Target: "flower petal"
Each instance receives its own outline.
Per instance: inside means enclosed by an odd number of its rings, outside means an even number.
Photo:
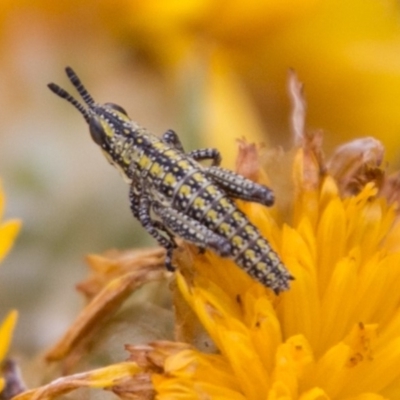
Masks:
[[[3,360],[9,348],[11,341],[13,333],[17,320],[18,316],[18,312],[16,310],[12,310],[3,321],[0,327],[0,361]]]
[[[11,248],[19,231],[22,223],[18,220],[8,220],[0,225],[0,262],[3,260]]]

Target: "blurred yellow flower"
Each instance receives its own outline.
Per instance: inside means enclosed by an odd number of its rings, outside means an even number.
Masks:
[[[194,137],[202,136],[207,143],[224,149],[227,166],[233,162],[233,139],[247,134],[249,140],[272,140],[274,144],[290,145],[290,137],[287,127],[288,103],[286,93],[286,75],[289,68],[296,69],[306,85],[310,111],[308,117],[309,126],[327,130],[326,143],[331,149],[345,138],[372,135],[383,141],[390,160],[398,155],[400,141],[397,105],[400,94],[400,47],[399,6],[397,0],[300,0],[249,1],[199,0],[178,1],[174,0],[118,0],[53,2],[48,0],[31,1],[5,1],[0,17],[3,22],[2,29],[13,23],[20,27],[21,21],[17,18],[20,11],[24,23],[29,22],[29,11],[50,29],[51,35],[65,37],[72,24],[79,27],[75,35],[92,36],[108,43],[108,36],[133,53],[136,60],[144,60],[160,69],[165,77],[174,83],[174,94],[179,93],[184,110],[178,110],[182,117],[183,129]],[[249,110],[237,125],[231,121],[238,108]],[[74,40],[75,54],[80,54],[79,40]],[[108,57],[116,58],[115,52]]]
[[[308,125],[315,128],[323,127],[327,132],[327,145],[337,145],[346,137],[373,135],[385,142],[389,159],[397,155],[400,141],[397,105],[400,94],[400,47],[399,6],[397,1],[355,0],[351,1],[341,0],[230,1],[194,0],[183,2],[177,0],[120,1],[119,12],[103,1],[104,22],[106,27],[127,45],[168,72],[180,83],[185,96],[192,88],[191,99],[196,98],[198,120],[192,125],[214,146],[224,148],[240,135],[248,135],[249,139],[266,140],[265,126],[270,137],[275,136],[275,143],[290,142],[287,126],[288,105],[286,93],[286,75],[289,68],[295,69],[306,86],[309,105]],[[225,105],[246,103],[257,104],[257,111],[253,109],[246,120],[254,122],[246,127],[232,123],[233,108]],[[215,110],[215,103],[209,104],[210,98],[219,99],[221,84],[227,91]],[[265,129],[252,130],[253,126],[262,123]],[[230,146],[225,153],[229,158],[234,149]],[[217,114],[219,124],[213,123]],[[109,18],[111,11],[116,18]]]

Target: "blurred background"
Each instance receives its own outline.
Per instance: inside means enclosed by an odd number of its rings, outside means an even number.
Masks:
[[[133,118],[159,135],[171,127],[178,132],[187,149],[203,146],[219,147],[223,156],[223,166],[233,167],[236,150],[236,139],[241,137],[286,149],[291,145],[289,118],[290,108],[286,85],[288,69],[294,68],[304,85],[308,104],[307,123],[309,129],[323,129],[326,153],[345,140],[362,136],[375,136],[386,145],[388,163],[398,167],[400,144],[400,46],[399,3],[393,0],[268,0],[185,0],[71,0],[62,2],[47,0],[2,0],[0,7],[0,176],[7,198],[5,218],[16,217],[23,219],[23,228],[12,251],[0,267],[0,320],[12,307],[21,311],[13,346],[22,352],[31,353],[52,345],[74,318],[82,303],[73,286],[86,275],[85,254],[101,252],[111,248],[130,248],[154,244],[131,216],[128,203],[128,188],[91,140],[86,123],[73,107],[50,92],[46,83],[54,82],[76,95],[64,72],[65,65],[72,66],[97,102],[115,102],[123,106]]]

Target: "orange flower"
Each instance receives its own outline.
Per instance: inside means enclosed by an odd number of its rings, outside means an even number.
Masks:
[[[180,398],[189,399],[208,398],[227,399],[372,400],[395,399],[400,389],[400,292],[395,288],[400,277],[399,221],[396,204],[391,205],[379,193],[384,192],[386,177],[380,166],[380,143],[367,141],[357,141],[339,149],[337,154],[325,165],[316,135],[303,136],[303,145],[291,155],[293,183],[292,195],[287,204],[270,209],[251,203],[240,203],[241,208],[271,242],[295,278],[290,289],[278,296],[251,278],[230,260],[220,258],[210,251],[200,254],[195,247],[187,245],[176,256],[180,269],[176,274],[177,335],[190,344],[167,342],[154,342],[144,346],[127,346],[131,354],[130,362],[112,365],[101,370],[63,378],[49,385],[21,395],[18,399],[39,398],[53,398],[66,391],[83,386],[109,388],[123,398],[135,397],[165,399]],[[266,176],[254,159],[256,148],[241,142],[240,166],[248,175],[262,179]],[[367,157],[370,180],[365,183],[366,164],[357,162],[359,152],[367,149],[375,156]],[[341,162],[359,166],[339,174]],[[287,161],[288,155],[272,154],[275,163],[280,158]],[[272,161],[261,151],[258,160]],[[329,169],[344,178],[336,180]],[[383,179],[375,180],[371,178],[381,175]],[[286,220],[282,225],[276,220]],[[191,313],[184,307],[190,305]],[[285,215],[278,215],[284,209]]]
[[[269,136],[275,136],[275,143],[290,142],[286,123],[289,110],[286,93],[286,73],[289,68],[295,68],[306,85],[310,108],[308,120],[310,126],[324,128],[330,135],[327,143],[337,145],[346,137],[373,135],[385,142],[389,158],[396,156],[399,145],[397,103],[400,96],[399,57],[400,31],[398,26],[399,6],[394,0],[384,2],[356,0],[324,1],[319,0],[287,1],[211,1],[205,0],[177,1],[137,0],[120,2],[118,8],[103,3],[104,26],[109,28],[114,35],[134,49],[135,54],[142,55],[169,73],[184,90],[183,94],[196,100],[196,114],[200,117],[189,127],[206,136],[208,144],[225,149],[230,140],[245,134],[250,140],[266,140],[266,125]],[[235,122],[235,108],[245,110],[247,125],[242,124],[244,115],[240,112],[239,125]],[[255,101],[258,105],[259,114],[250,107]],[[228,158],[233,151],[231,146],[225,153]],[[260,115],[265,126],[260,130]]]
[[[294,277],[290,290],[278,295],[251,278],[233,262],[219,257],[209,250],[201,253],[193,246],[184,244],[176,256],[177,270],[175,287],[176,331],[179,342],[158,341],[141,346],[126,346],[131,354],[129,361],[95,371],[63,378],[41,388],[20,395],[17,399],[51,398],[78,387],[101,387],[112,390],[122,398],[202,399],[273,400],[372,400],[397,399],[400,392],[400,291],[396,289],[400,278],[400,218],[396,200],[399,196],[399,175],[388,176],[382,165],[383,145],[374,139],[360,139],[344,145],[326,162],[321,148],[322,134],[304,132],[305,106],[300,86],[292,73],[290,86],[294,109],[292,124],[296,145],[294,150],[285,155],[282,151],[269,152],[241,141],[238,162],[239,172],[261,182],[271,181],[277,192],[277,207],[267,208],[258,204],[241,202],[239,206],[270,242]],[[150,252],[144,260],[143,253],[132,266],[124,256],[95,260],[96,270],[102,273],[86,287],[93,293],[101,289],[88,308],[98,300],[125,296],[133,282],[143,282],[150,277],[160,279],[160,258]],[[120,285],[121,275],[128,278],[128,289]],[[107,302],[98,302],[103,308],[95,315],[104,315]],[[103,282],[106,275],[118,276],[110,283]]]
[[[290,290],[277,297],[251,279],[233,263],[219,258],[208,252],[203,255],[191,252],[190,260],[181,259],[184,268],[176,275],[179,289],[214,342],[220,354],[210,355],[189,348],[165,358],[163,373],[154,375],[153,382],[159,399],[170,399],[177,393],[185,393],[185,398],[290,399],[357,399],[361,400],[394,399],[399,392],[400,372],[400,293],[395,289],[400,276],[400,252],[398,248],[399,225],[395,206],[388,205],[386,200],[378,195],[378,189],[371,183],[365,184],[356,195],[345,197],[340,193],[337,181],[327,172],[314,181],[322,166],[313,152],[308,152],[305,146],[296,152],[293,163],[296,196],[292,200],[292,222],[279,227],[275,223],[272,210],[249,203],[243,204],[243,209],[270,240],[295,278]],[[304,174],[306,164],[314,169],[312,176]]]

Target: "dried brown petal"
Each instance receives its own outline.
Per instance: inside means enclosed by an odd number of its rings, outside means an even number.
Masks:
[[[347,143],[337,148],[328,163],[328,169],[337,182],[342,195],[352,195],[356,194],[369,182],[374,182],[379,189],[382,185],[384,176],[384,172],[381,166],[384,155],[384,148],[381,142],[371,137],[357,139]]]
[[[130,352],[129,360],[135,362],[143,371],[150,371],[158,373],[162,371],[163,369],[166,358],[183,350],[189,349],[193,348],[189,344],[181,342],[161,341],[154,341],[144,345],[125,345],[126,350]]]
[[[257,182],[259,179],[260,170],[261,170],[260,166],[257,146],[253,143],[247,143],[246,140],[242,138],[243,139],[237,139],[238,149],[238,153],[236,161],[236,172],[241,175],[253,181]]]
[[[298,147],[303,145],[305,134],[306,103],[304,96],[304,87],[303,83],[299,81],[296,72],[290,68],[288,78],[288,90],[292,105],[291,117],[290,119],[293,138],[294,145]]]
[[[288,79],[288,90],[292,105],[291,117],[290,120],[294,146],[302,148],[301,159],[298,160],[298,166],[296,170],[295,179],[297,187],[304,187],[308,190],[312,190],[318,188],[322,177],[326,172],[326,170],[322,148],[322,133],[318,131],[310,132],[306,132],[306,101],[304,95],[304,88],[302,82],[300,82],[295,71],[290,69]]]
[[[88,301],[101,291],[110,281],[127,273],[141,269],[146,270],[146,269],[153,270],[154,268],[158,269],[164,266],[165,251],[161,248],[153,249],[129,250],[124,251],[110,250],[101,255],[93,254],[87,256],[86,261],[92,271],[91,276],[81,283],[77,285],[78,290],[85,294]]]
[[[385,176],[385,178],[383,182],[380,194],[387,199],[387,201],[391,204],[395,202],[399,203],[400,205],[400,171],[397,172],[392,174],[388,176]]]
[[[322,140],[323,136],[321,130],[307,134],[304,138],[303,145],[303,157],[302,176],[304,188],[308,190],[313,190],[319,187],[322,178],[326,173],[326,167],[324,159],[324,155],[322,149]]]
[[[116,254],[115,257],[109,259],[113,266],[117,265],[122,267],[115,269],[120,273],[127,270],[131,271],[113,279],[103,288],[81,312],[73,324],[63,337],[46,355],[47,361],[56,361],[64,358],[72,352],[79,350],[79,354],[85,346],[92,338],[99,327],[116,312],[131,293],[144,284],[148,282],[165,278],[166,272],[164,265],[158,256],[153,258],[149,261],[148,257],[124,257],[125,252],[120,258]],[[155,250],[155,255],[159,255],[158,250]],[[142,253],[148,255],[148,250]]]
[[[130,400],[150,400],[155,398],[155,392],[151,380],[151,375],[146,373],[142,373],[119,381],[118,384],[114,385],[111,390],[120,398]]]

